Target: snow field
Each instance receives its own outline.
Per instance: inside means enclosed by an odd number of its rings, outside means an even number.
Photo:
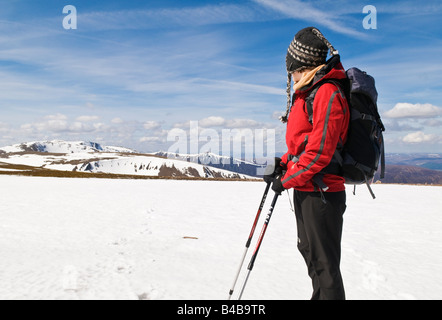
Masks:
[[[265,187],[264,183],[256,182],[72,179],[1,176],[0,181],[0,299],[193,299],[226,299],[231,286]],[[377,200],[372,199],[365,187],[358,187],[356,197],[348,190],[342,247],[342,270],[348,299],[439,299],[442,295],[442,276],[438,271],[442,261],[441,211],[442,207],[441,187],[374,185]],[[305,265],[296,247],[296,224],[286,192],[278,201],[244,295],[242,299],[310,299],[311,288]],[[245,271],[256,243],[273,194],[270,192],[233,296],[236,299],[244,280]]]

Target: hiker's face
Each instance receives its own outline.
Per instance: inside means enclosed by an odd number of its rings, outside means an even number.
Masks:
[[[297,71],[293,72],[292,73],[292,77],[293,81],[295,84],[300,81],[301,77],[302,79],[302,74],[304,73]]]

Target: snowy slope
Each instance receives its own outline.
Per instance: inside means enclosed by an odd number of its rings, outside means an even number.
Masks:
[[[264,188],[263,182],[73,179],[41,178],[6,176],[0,176],[0,246],[2,253],[0,261],[0,299],[226,299]],[[377,200],[372,199],[365,188],[358,188],[356,197],[348,191],[348,206],[344,223],[342,269],[348,299],[440,299],[442,295],[442,275],[439,271],[442,261],[442,187],[374,185]],[[244,295],[243,299],[309,299],[311,293],[310,282],[302,259],[296,248],[296,225],[286,193],[278,201],[264,241]],[[270,201],[268,201],[258,226],[246,264],[249,260]],[[244,279],[242,272],[235,293],[235,298]]]
[[[188,162],[180,160],[175,160],[146,156],[125,156],[123,157],[117,157],[113,159],[106,159],[94,161],[89,161],[85,162],[81,165],[76,165],[73,170],[86,172],[107,173],[133,175],[156,176],[181,176],[215,178],[241,178],[246,179],[253,178],[247,176],[224,170],[217,169],[195,163]],[[59,167],[55,165],[47,165],[46,168],[58,169]]]
[[[186,161],[208,165],[217,168],[251,176],[262,176],[265,168],[266,159],[261,160],[262,163],[257,163],[220,155],[209,152],[197,154],[180,154],[160,151],[153,154],[159,156],[166,157],[169,159],[178,159]]]

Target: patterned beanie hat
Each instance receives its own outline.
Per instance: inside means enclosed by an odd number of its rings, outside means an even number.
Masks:
[[[316,67],[326,62],[326,60],[329,48],[327,46],[313,31],[316,28],[310,27],[301,30],[296,34],[287,51],[286,61],[287,71],[292,72],[305,68]]]
[[[338,50],[337,52],[330,43],[317,28],[309,27],[301,30],[296,34],[288,49],[286,57],[287,79],[287,111],[285,115],[280,118],[281,122],[286,123],[288,119],[288,115],[291,107],[291,73],[295,71],[301,71],[307,68],[314,68],[326,63],[327,56],[329,49],[332,55],[338,54]]]

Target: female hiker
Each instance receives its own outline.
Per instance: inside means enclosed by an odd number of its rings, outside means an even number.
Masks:
[[[339,81],[346,79],[346,74],[336,51],[318,29],[311,27],[299,30],[289,47],[286,58],[288,77],[287,92],[288,98],[287,113],[280,119],[287,124],[286,136],[287,152],[279,161],[285,172],[280,174],[280,169],[274,171],[272,189],[279,194],[286,189],[294,189],[294,199],[298,238],[298,248],[306,263],[313,287],[312,299],[345,299],[344,286],[340,270],[341,248],[341,238],[343,223],[343,216],[346,206],[345,179],[339,175],[339,165],[334,158],[335,152],[346,142],[349,120],[349,107]],[[294,83],[294,96],[291,100],[291,79]],[[330,49],[332,56],[327,62],[327,54]],[[308,108],[313,108],[309,113]]]

